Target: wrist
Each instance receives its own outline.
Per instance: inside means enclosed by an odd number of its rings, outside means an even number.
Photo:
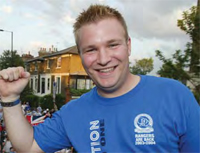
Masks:
[[[21,102],[19,98],[13,101],[6,102],[4,101],[5,102],[0,101],[2,107],[12,107],[16,105],[20,104],[20,102]]]
[[[13,96],[5,97],[1,96],[0,99],[1,104],[2,103],[6,103],[15,101],[21,97],[19,96]]]

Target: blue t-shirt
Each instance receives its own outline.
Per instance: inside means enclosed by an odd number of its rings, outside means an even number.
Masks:
[[[199,106],[189,89],[177,81],[171,79],[161,78],[150,76],[140,76],[141,80],[137,86],[127,93],[121,96],[113,98],[105,98],[98,95],[96,87],[79,98],[68,103],[53,115],[52,119],[47,119],[44,123],[34,127],[34,138],[44,152],[54,152],[61,149],[73,146],[77,152],[91,152],[95,153],[120,152],[163,152],[171,152],[175,153],[182,152],[200,152],[199,146],[200,140],[200,127],[199,123],[200,119],[200,111]]]

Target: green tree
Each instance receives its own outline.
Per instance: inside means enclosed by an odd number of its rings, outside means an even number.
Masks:
[[[195,87],[192,90],[196,98],[200,105],[200,82],[199,78],[200,74],[200,26],[200,0],[198,0],[197,6],[195,6],[191,7],[188,11],[184,11],[182,15],[182,19],[181,19],[177,21],[177,26],[181,28],[180,29],[184,31],[190,36],[192,42],[188,42],[186,46],[186,50],[182,53],[179,49],[173,55],[171,59],[167,59],[163,56],[161,51],[157,50],[156,52],[156,56],[163,62],[161,69],[157,72],[160,76],[165,77],[173,78],[182,81],[184,84],[187,80],[188,81]],[[186,70],[186,68],[189,68],[189,71]]]
[[[24,63],[22,59],[18,53],[17,55],[17,51],[13,51],[7,50],[5,51],[4,51],[0,57],[0,69],[5,69],[9,67],[24,66]]]
[[[179,28],[187,33],[190,37],[192,41],[192,48],[190,62],[190,72],[197,74],[200,72],[200,65],[199,67],[200,61],[200,52],[199,54],[200,48],[200,0],[198,0],[197,6],[194,6],[192,7],[188,10],[183,12],[182,17],[182,19],[179,19],[177,22],[178,27],[181,27]]]
[[[22,59],[18,53],[17,55],[17,51],[13,51],[8,50],[4,51],[0,57],[0,69],[5,69],[9,67],[23,66],[24,68],[24,63]],[[22,102],[25,101],[27,101],[27,97],[28,95],[32,96],[33,94],[32,90],[30,89],[28,85],[27,85],[21,94],[21,97],[20,98]]]
[[[168,58],[168,59],[164,57],[161,51],[157,50],[156,51],[156,55],[163,63],[163,64],[160,69],[157,73],[158,74],[162,77],[172,78],[181,81],[183,83],[184,83],[191,78],[190,77],[186,71],[184,70],[188,67],[189,63],[189,59],[191,50],[191,45],[189,42],[187,45],[187,49],[183,52],[180,51],[182,50],[177,50],[172,56],[172,58]]]
[[[188,80],[194,87],[193,91],[194,95],[200,105],[200,87],[199,82],[196,82],[196,78],[194,78],[186,71],[184,70],[187,69],[189,66],[190,57],[191,49],[191,44],[189,43],[187,44],[187,48],[182,54],[181,50],[177,50],[172,56],[172,58],[168,58],[168,59],[164,57],[161,51],[157,50],[156,51],[156,55],[163,63],[162,67],[157,71],[157,75],[158,74],[162,77],[172,78],[180,81],[185,84]]]
[[[140,60],[135,60],[135,64],[134,65],[129,67],[130,68],[130,72],[133,74],[138,74],[145,75],[153,70],[153,59],[151,58],[144,58]]]

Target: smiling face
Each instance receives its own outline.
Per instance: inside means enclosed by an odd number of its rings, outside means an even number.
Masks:
[[[83,66],[88,74],[97,86],[99,94],[103,96],[107,96],[108,94],[112,94],[116,96],[121,95],[121,90],[126,90],[130,83],[129,81],[131,77],[131,73],[129,71],[129,59],[131,44],[130,39],[126,40],[125,31],[119,21],[114,18],[106,18],[108,19],[103,19],[95,23],[86,24],[79,29],[78,34],[78,45]]]

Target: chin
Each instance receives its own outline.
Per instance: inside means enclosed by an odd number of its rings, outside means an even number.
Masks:
[[[98,82],[98,85],[104,88],[111,88],[117,84],[116,82],[103,82],[105,83],[100,82],[99,84]]]
[[[101,88],[102,90],[110,92],[116,89],[116,84],[105,84],[107,85],[103,84],[99,84],[97,87]]]

